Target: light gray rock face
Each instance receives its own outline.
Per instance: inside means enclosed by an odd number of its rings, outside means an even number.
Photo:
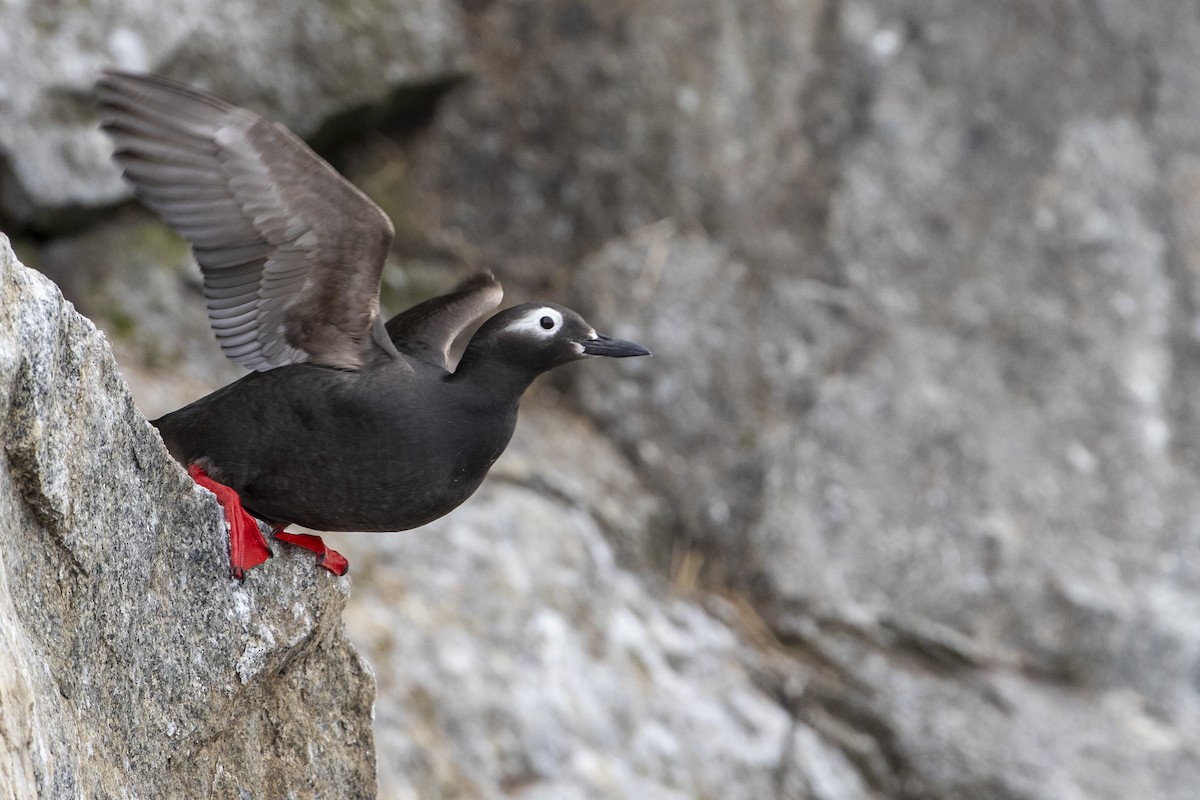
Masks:
[[[750,5],[715,0],[699,3],[492,3],[471,16],[482,79],[448,106],[419,161],[424,184],[454,199],[438,221],[535,285],[556,285],[593,320],[655,349],[655,358],[613,374],[580,370],[573,397],[615,436],[674,512],[679,546],[703,554],[710,580],[742,589],[798,657],[816,650],[847,680],[837,720],[872,743],[859,753],[872,787],[903,796],[1054,797],[1193,796],[1200,788],[1200,698],[1197,694],[1200,519],[1196,388],[1197,134],[1200,88],[1186,65],[1200,46],[1200,23],[1174,4],[1074,6],[860,2]],[[1120,768],[1094,770],[1093,755]]]
[[[0,211],[21,221],[45,225],[73,208],[118,202],[131,194],[110,162],[111,143],[97,128],[90,90],[101,69],[112,67],[153,72],[206,86],[235,102],[253,104],[302,133],[309,134],[327,117],[370,103],[382,104],[396,87],[440,82],[462,71],[463,39],[455,4],[446,0],[384,0],[369,3],[309,4],[291,13],[265,0],[226,2],[186,2],[182,0],[97,0],[85,3],[50,3],[22,0],[0,6],[0,30],[4,30],[4,78],[0,89],[0,161]]]
[[[195,487],[174,462],[130,398],[102,335],[70,306],[47,280],[17,263],[5,239],[0,236],[0,414],[4,457],[0,464],[0,797],[220,797],[310,795],[335,787],[347,797],[372,797],[375,786],[371,716],[375,689],[371,673],[344,637],[340,619],[349,584],[320,571],[305,555],[283,552],[242,586],[229,579],[224,521],[211,495]]]

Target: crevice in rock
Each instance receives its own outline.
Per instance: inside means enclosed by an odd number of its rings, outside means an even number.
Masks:
[[[36,393],[37,387],[29,360],[22,356],[12,381],[9,412],[5,423],[6,433],[4,447],[12,473],[23,498],[34,516],[42,526],[57,536],[61,536],[68,528],[69,509],[63,506],[63,498],[56,498],[46,485],[46,476],[42,468],[42,459],[39,450],[44,441],[42,428],[38,415]]]
[[[343,154],[373,136],[382,135],[392,139],[402,140],[412,136],[429,125],[434,118],[444,98],[469,77],[462,73],[450,73],[419,83],[402,84],[396,87],[383,99],[354,106],[327,117],[307,139],[310,147],[341,171],[344,166]]]

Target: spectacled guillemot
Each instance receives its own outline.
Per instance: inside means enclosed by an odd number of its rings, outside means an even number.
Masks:
[[[189,240],[201,268],[210,324],[225,355],[254,372],[154,422],[169,450],[199,484],[215,492],[229,521],[231,573],[239,579],[271,554],[254,516],[272,526],[275,538],[311,549],[331,573],[344,574],[347,561],[314,535],[283,532],[290,523],[317,530],[396,531],[421,526],[450,512],[474,492],[512,437],[521,395],[535,377],[553,367],[590,356],[624,357],[650,355],[641,345],[598,334],[578,313],[554,303],[526,303],[497,313],[480,326],[452,371],[449,349],[459,333],[501,303],[501,286],[489,272],[472,277],[449,294],[424,301],[384,323],[379,313],[380,276],[395,230],[385,213],[286,128],[204,92],[159,77],[109,71],[96,84],[104,128],[116,142],[115,158],[141,201]]]

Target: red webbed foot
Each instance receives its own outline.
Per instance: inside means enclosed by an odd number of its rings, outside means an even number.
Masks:
[[[213,493],[222,507],[229,526],[230,575],[240,581],[244,580],[246,571],[265,562],[272,554],[259,528],[257,520],[245,510],[235,490],[213,479],[196,464],[188,466],[188,473],[197,484]]]
[[[312,552],[318,556],[318,565],[338,576],[344,575],[348,570],[348,562],[346,558],[336,551],[327,547],[321,538],[317,535],[286,532],[282,526],[272,534],[278,540],[299,546]]]

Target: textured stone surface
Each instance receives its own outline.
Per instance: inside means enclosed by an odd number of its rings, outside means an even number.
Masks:
[[[18,0],[0,5],[5,80],[0,85],[0,181],[0,213],[28,222],[49,224],[73,207],[115,202],[131,195],[109,160],[112,144],[97,128],[90,90],[100,70],[110,67],[154,72],[207,86],[234,101],[253,104],[304,133],[312,133],[324,118],[370,102],[381,103],[399,86],[442,81],[462,70],[462,34],[455,5],[445,0],[382,0],[373,3],[309,4],[293,14],[262,0],[205,3],[180,0],[98,0],[54,3]]]
[[[470,17],[483,79],[449,105],[419,157],[422,186],[455,199],[436,220],[532,284],[557,286],[593,320],[617,320],[615,333],[648,343],[657,357],[611,374],[579,370],[573,397],[613,435],[675,514],[675,550],[694,553],[710,583],[744,591],[797,658],[833,659],[844,688],[797,700],[797,714],[831,713],[846,737],[822,731],[858,757],[871,786],[890,795],[1033,797],[1192,796],[1200,785],[1197,619],[1200,583],[1196,397],[1196,156],[1200,87],[1184,64],[1200,43],[1200,23],[1176,5],[882,2],[791,3],[762,8],[715,0],[684,4],[517,3],[488,5]],[[1085,754],[1100,753],[1122,768],[1096,773]],[[469,191],[479,173],[494,175],[485,191]],[[1064,718],[1090,732],[1077,738]]]
[[[0,741],[0,797],[87,797],[282,796],[338,786],[349,796],[370,796],[375,786],[371,720],[373,677],[343,636],[340,617],[349,584],[320,571],[303,554],[283,553],[241,586],[229,578],[223,519],[211,495],[193,486],[131,401],[104,339],[44,278],[17,263],[5,239],[0,238],[0,388],[4,457],[0,464]]]

